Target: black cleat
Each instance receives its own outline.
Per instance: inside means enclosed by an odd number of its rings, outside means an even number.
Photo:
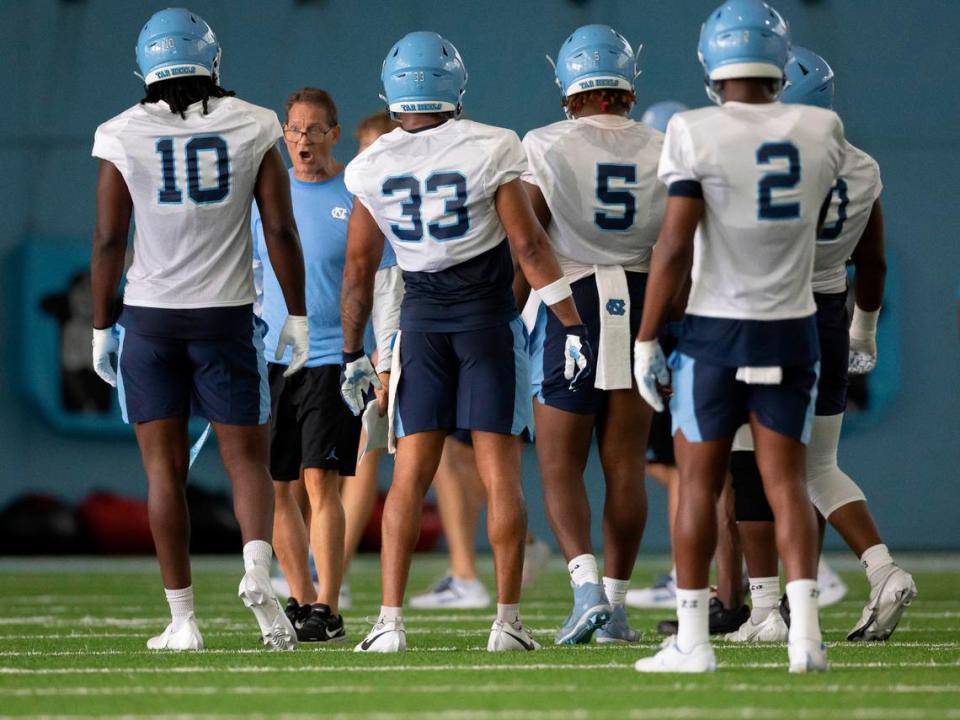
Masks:
[[[714,597],[710,599],[709,612],[709,634],[714,635],[720,635],[737,631],[743,623],[750,618],[750,608],[746,605],[734,610],[727,609],[720,600]],[[664,635],[675,635],[678,631],[678,619],[660,621],[657,626],[657,631]]]
[[[305,605],[300,605],[294,597],[289,597],[284,609],[284,613],[296,631],[298,631],[311,612],[311,607],[309,604]]]
[[[338,642],[346,639],[345,627],[341,615],[333,615],[328,605],[316,603],[315,604],[301,607],[307,609],[308,613],[301,622],[299,626],[295,626],[298,640],[302,642]]]

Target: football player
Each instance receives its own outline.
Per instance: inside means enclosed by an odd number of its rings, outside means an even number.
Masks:
[[[808,491],[816,509],[837,531],[862,562],[870,587],[870,599],[860,619],[848,634],[847,640],[887,640],[917,592],[913,578],[894,563],[887,546],[883,543],[860,487],[838,467],[837,451],[846,403],[848,374],[868,373],[877,363],[876,328],[884,289],[885,271],[883,220],[879,197],[882,187],[878,165],[867,153],[846,142],[842,168],[831,196],[830,207],[817,239],[813,280],[821,361],[814,421],[806,465]],[[739,524],[750,569],[754,611],[750,620],[728,639],[742,641],[786,639],[786,626],[776,607],[780,593],[771,512],[758,482],[752,451],[733,463],[738,500],[746,521]],[[785,70],[786,84],[780,100],[830,109],[834,103],[834,74],[827,61],[810,50],[795,46]],[[852,257],[855,270],[853,285],[855,304],[852,324],[847,316],[847,259]],[[750,433],[738,433],[737,450],[752,450]]]
[[[634,51],[624,37],[607,25],[586,25],[575,30],[562,44],[556,62],[556,79],[568,119],[528,132],[523,141],[529,166],[522,179],[535,211],[550,240],[591,338],[598,344],[597,371],[590,385],[574,392],[564,374],[562,353],[567,332],[558,318],[548,315],[543,340],[541,389],[534,405],[537,449],[548,520],[568,564],[573,590],[573,609],[554,637],[557,644],[587,644],[595,632],[600,642],[635,642],[640,635],[628,625],[624,601],[646,519],[644,460],[652,412],[635,391],[631,369],[632,340],[639,327],[650,255],[662,218],[667,194],[656,173],[664,135],[628,117],[636,99],[634,83],[639,71]],[[606,490],[603,519],[604,567],[602,582],[590,538],[590,511],[583,474],[596,430]]]
[[[640,672],[708,672],[716,668],[708,633],[708,569],[716,541],[716,501],[726,473],[733,435],[748,420],[755,438],[763,485],[776,517],[777,546],[784,563],[792,620],[788,647],[790,672],[824,671],[828,667],[818,619],[816,576],[817,528],[804,480],[805,443],[809,442],[819,357],[811,280],[817,229],[843,157],[843,125],[830,110],[777,102],[790,47],[788,27],[778,12],[761,0],[731,0],[713,11],[701,28],[699,51],[708,94],[719,106],[676,114],[668,126],[659,173],[669,192],[666,215],[653,257],[636,352],[635,372],[641,394],[656,410],[663,407],[661,392],[672,382],[656,335],[692,267],[692,283],[679,345],[671,360],[673,376],[671,404],[680,481],[679,509],[675,527],[678,633],[658,654],[635,663]]]
[[[362,335],[372,303],[374,275],[387,237],[403,272],[405,291],[392,365],[389,419],[397,438],[395,470],[383,515],[382,582],[383,603],[377,623],[356,649],[365,652],[394,652],[406,649],[402,607],[412,551],[417,537],[422,499],[436,471],[446,435],[457,428],[471,431],[478,470],[488,496],[488,535],[494,552],[497,578],[497,616],[488,639],[488,650],[533,650],[538,646],[520,621],[519,600],[526,517],[520,481],[520,434],[530,425],[529,368],[524,335],[512,292],[513,252],[525,274],[566,328],[563,346],[557,352],[565,358],[567,382],[576,389],[592,374],[592,351],[566,281],[519,183],[527,162],[515,132],[458,118],[468,75],[456,47],[434,32],[413,32],[392,46],[382,67],[384,96],[402,128],[381,137],[348,165],[345,181],[356,198],[351,216],[341,310],[344,334],[344,368],[341,392],[354,413],[362,412],[365,390],[380,383],[362,347]]]
[[[276,144],[282,132],[275,113],[238,99],[219,85],[220,46],[209,25],[186,9],[167,9],[152,15],[141,31],[135,48],[139,72],[147,91],[142,101],[97,128],[92,155],[100,159],[91,270],[94,302],[93,363],[103,380],[117,386],[124,420],[133,424],[147,474],[150,521],[172,620],[162,634],[147,641],[149,649],[196,650],[204,646],[194,615],[189,554],[189,525],[185,495],[189,449],[187,425],[191,413],[208,418],[215,431],[224,465],[233,485],[234,505],[242,535],[245,572],[238,593],[257,618],[263,643],[274,649],[296,648],[295,632],[280,607],[270,584],[273,495],[268,468],[270,396],[263,347],[264,323],[253,313],[254,290],[250,225],[251,201],[257,200],[266,245],[289,315],[278,317],[277,358],[292,344],[288,377],[304,366],[309,350],[302,255],[291,205],[288,175]],[[136,236],[119,319],[113,301],[123,271],[130,217],[135,218]]]

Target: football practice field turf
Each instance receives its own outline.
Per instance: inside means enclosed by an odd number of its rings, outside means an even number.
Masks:
[[[563,565],[556,560],[523,602],[523,618],[545,649],[534,653],[486,653],[485,646],[493,610],[410,612],[406,615],[409,652],[392,656],[355,654],[351,647],[363,637],[378,606],[378,570],[375,558],[360,558],[350,574],[354,605],[346,614],[349,642],[332,648],[304,645],[296,652],[278,653],[259,650],[255,620],[235,596],[242,570],[240,558],[198,560],[194,578],[199,623],[207,649],[200,653],[158,653],[145,650],[145,638],[162,630],[168,617],[154,560],[0,560],[0,716],[210,718],[261,716],[449,720],[564,720],[568,718],[655,719],[798,718],[842,720],[960,718],[960,557],[903,555],[900,560],[914,575],[920,594],[891,640],[884,644],[847,644],[842,638],[860,615],[867,593],[863,574],[851,561],[837,565],[851,589],[845,601],[821,614],[832,665],[830,673],[808,677],[787,674],[785,646],[717,644],[718,672],[708,676],[640,675],[632,669],[635,658],[655,651],[659,639],[653,628],[664,612],[631,610],[632,623],[645,634],[640,646],[552,646],[552,634],[568,613],[569,584]],[[417,556],[410,586],[416,593],[444,572],[439,556]],[[642,559],[634,575],[634,586],[645,585],[663,566],[663,560]],[[483,563],[484,579],[492,588],[490,560]]]

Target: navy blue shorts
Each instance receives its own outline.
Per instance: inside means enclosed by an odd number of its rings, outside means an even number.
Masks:
[[[673,442],[672,418],[668,402],[663,412],[653,413],[647,447],[646,457],[647,463],[671,466],[676,466]],[[676,347],[680,330],[678,322],[671,322],[660,335],[659,340],[663,353],[669,357]]]
[[[532,425],[532,414],[527,343],[522,321],[517,318],[509,322],[483,329],[458,332],[423,332],[403,330],[398,338],[401,372],[397,390],[395,427],[397,438],[428,431],[462,429],[517,435]]]
[[[721,366],[697,360],[676,350],[671,356],[673,394],[670,402],[674,434],[680,429],[688,441],[696,442],[732,438],[740,426],[748,421],[751,412],[756,415],[761,425],[805,444],[809,441],[817,392],[818,363],[812,366],[784,366],[782,381],[776,385],[747,384],[735,379],[737,368]]]
[[[120,336],[118,391],[124,422],[139,423],[173,417],[199,416],[218,423],[237,425],[258,425],[267,422],[270,412],[270,395],[263,340],[266,326],[248,306],[178,310],[125,306],[118,325]]]
[[[569,381],[564,378],[566,332],[563,326],[553,313],[548,312],[542,352],[542,385],[538,398],[544,404],[568,412],[586,415],[597,414],[604,408],[606,400],[606,391],[595,388],[592,382],[575,392],[569,391]],[[589,339],[596,355],[600,336],[600,317],[599,296],[595,276],[591,275],[572,283],[573,297],[581,318],[586,326]],[[632,366],[633,341],[639,329],[642,313],[647,274],[638,272],[626,272],[627,285],[630,297],[630,349]]]
[[[816,318],[820,347],[821,361],[816,404],[816,415],[826,416],[839,414],[845,411],[847,403],[849,339],[849,321],[846,303],[846,292],[814,295],[817,306]]]

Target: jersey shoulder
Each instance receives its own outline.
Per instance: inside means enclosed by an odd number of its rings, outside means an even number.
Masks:
[[[572,120],[562,120],[547,125],[532,129],[525,134],[523,138],[523,142],[524,146],[551,143],[574,132],[576,128],[576,123]]]
[[[133,119],[141,117],[147,114],[140,103],[130,107],[119,114],[102,123],[96,128],[96,137],[115,137],[120,134]]]
[[[866,176],[867,175],[879,177],[880,172],[878,163],[872,156],[848,141],[845,141],[844,148],[844,158],[841,173],[842,175],[855,174]]]

